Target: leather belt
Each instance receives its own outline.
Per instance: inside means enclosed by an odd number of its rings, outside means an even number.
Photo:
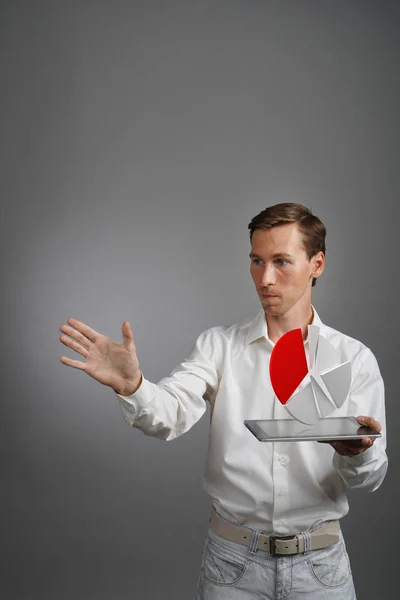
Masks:
[[[273,555],[280,555],[284,556],[304,553],[307,549],[312,550],[321,549],[329,546],[339,541],[340,525],[338,520],[328,522],[320,528],[312,532],[300,533],[289,536],[271,536],[260,532],[257,549],[266,551]],[[210,520],[210,527],[216,534],[229,540],[247,546],[251,544],[254,530],[234,524],[219,516],[213,508]]]

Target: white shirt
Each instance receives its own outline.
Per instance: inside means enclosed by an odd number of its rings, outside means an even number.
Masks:
[[[314,309],[313,324],[320,326],[320,332],[340,353],[343,362],[351,360],[352,382],[346,402],[330,416],[372,416],[381,423],[383,436],[362,454],[352,457],[341,457],[330,445],[316,442],[259,442],[244,425],[245,419],[265,419],[290,418],[288,412],[275,397],[269,377],[269,360],[274,344],[269,338],[263,309],[255,318],[227,327],[212,327],[199,336],[189,356],[167,377],[155,384],[143,378],[140,388],[130,398],[118,395],[124,419],[147,435],[170,441],[188,430],[204,415],[207,400],[211,407],[211,428],[204,477],[204,488],[211,497],[218,512],[228,520],[269,533],[286,535],[314,528],[326,521],[342,518],[349,510],[345,487],[375,491],[383,481],[387,469],[384,388],[376,359],[370,350],[360,342],[324,325]]]

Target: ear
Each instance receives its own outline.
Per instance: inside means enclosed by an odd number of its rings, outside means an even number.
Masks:
[[[321,251],[312,257],[311,261],[312,271],[312,277],[315,278],[319,278],[324,270],[325,262],[325,257],[324,253]]]

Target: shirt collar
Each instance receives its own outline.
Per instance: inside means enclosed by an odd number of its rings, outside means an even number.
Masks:
[[[246,345],[247,345],[263,337],[273,345],[275,344],[269,339],[267,325],[264,311],[262,308],[255,317],[251,320],[247,334],[246,339]],[[312,304],[313,314],[313,319],[311,324],[316,326],[323,327],[323,324],[314,306]]]

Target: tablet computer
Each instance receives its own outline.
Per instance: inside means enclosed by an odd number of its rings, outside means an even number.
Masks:
[[[376,438],[382,437],[380,433],[368,427],[360,425],[355,417],[329,417],[320,419],[315,425],[306,425],[294,419],[281,419],[275,420],[271,419],[251,420],[245,420],[244,424],[257,439],[262,442],[275,441],[316,441],[360,439],[365,437]]]

